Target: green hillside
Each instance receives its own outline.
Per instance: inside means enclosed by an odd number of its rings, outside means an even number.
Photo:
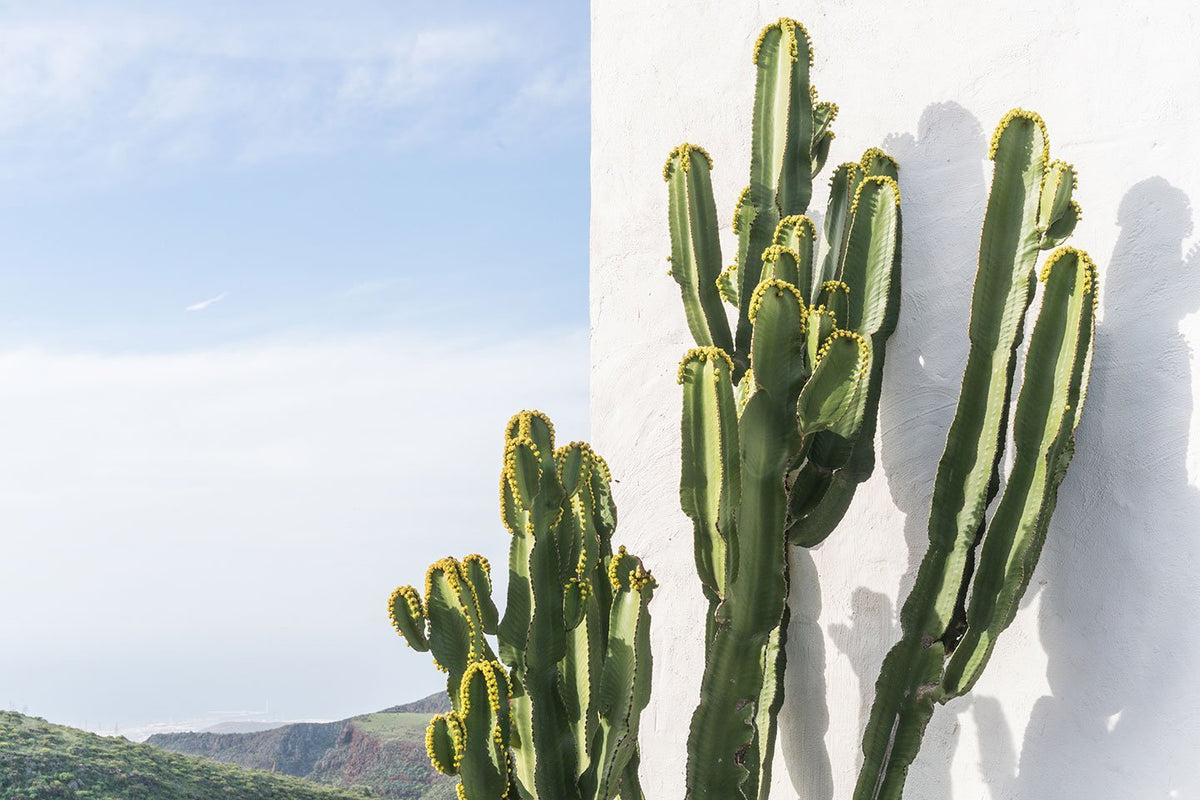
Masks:
[[[444,692],[416,702],[337,722],[325,723],[297,723],[254,733],[177,733],[153,735],[146,743],[163,749],[245,767],[294,776],[322,784],[342,787],[365,786],[387,800],[454,800],[454,781],[436,772],[429,763],[424,744],[425,730],[431,715],[450,708]]]
[[[11,712],[0,712],[0,800],[360,800],[373,794],[321,786],[292,777],[264,773],[167,752],[148,745],[132,743],[124,739],[104,737]]]

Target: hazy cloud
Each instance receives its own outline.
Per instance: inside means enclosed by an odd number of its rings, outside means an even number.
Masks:
[[[385,622],[385,600],[396,584],[421,582],[426,565],[441,556],[476,551],[502,561],[508,546],[495,506],[503,424],[521,407],[539,407],[553,416],[565,441],[586,437],[587,347],[584,330],[518,340],[446,341],[419,335],[344,337],[154,356],[69,355],[34,351],[0,353],[0,562],[8,566],[0,590],[0,683],[8,701],[50,718],[96,726],[200,717],[218,709],[270,706],[278,715],[332,718],[371,710],[435,689],[439,678],[426,659],[406,651]]]

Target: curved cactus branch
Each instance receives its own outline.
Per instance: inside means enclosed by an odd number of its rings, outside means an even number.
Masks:
[[[854,795],[855,800],[897,800],[935,704],[969,691],[986,663],[998,634],[1011,622],[1040,551],[1060,483],[1070,459],[1090,361],[1097,270],[1085,254],[1068,248],[1051,255],[1042,274],[1048,281],[1042,307],[1028,347],[1025,374],[1014,418],[1015,465],[990,524],[985,515],[999,488],[999,465],[1007,431],[1014,364],[1034,286],[1034,265],[1051,229],[1073,213],[1074,169],[1050,158],[1045,125],[1037,114],[1018,109],[1008,113],[997,128],[989,153],[996,164],[982,236],[969,330],[971,343],[958,406],[935,481],[929,525],[930,545],[901,614],[902,639],[885,658],[863,743],[864,761]]]

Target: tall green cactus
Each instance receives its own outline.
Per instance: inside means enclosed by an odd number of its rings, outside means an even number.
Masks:
[[[1097,286],[1096,266],[1084,252],[1064,246],[1049,256],[1041,272],[1042,304],[1026,353],[1024,376],[1013,417],[1014,465],[989,522],[986,512],[1000,489],[999,467],[1007,432],[1012,379],[1026,313],[1033,295],[1038,252],[1056,247],[1071,234],[1080,216],[1079,206],[1071,197],[1076,182],[1072,166],[1050,159],[1045,124],[1036,113],[1014,109],[1000,122],[991,145],[994,174],[982,235],[969,330],[971,344],[958,405],[935,481],[929,525],[930,544],[901,615],[902,637],[884,660],[863,745],[865,759],[855,791],[854,800],[897,800],[935,704],[962,695],[973,686],[987,662],[998,634],[1012,622],[1042,548],[1061,482],[1071,459],[1090,367]]]
[[[575,442],[555,450],[553,424],[540,412],[528,411],[515,415],[507,427],[500,492],[502,520],[511,535],[507,607],[501,620],[491,597],[490,568],[481,556],[442,559],[428,568],[424,598],[409,585],[396,589],[388,607],[394,627],[414,649],[431,652],[438,667],[445,671],[452,710],[431,720],[426,739],[430,759],[440,772],[461,777],[457,792],[462,800],[612,800],[644,800],[637,773],[639,716],[649,700],[651,668],[648,605],[656,583],[637,558],[610,545],[617,518],[607,465],[586,443]],[[499,661],[487,637],[498,638]]]
[[[683,389],[681,506],[694,523],[695,564],[709,605],[701,696],[688,736],[688,798],[765,798],[769,788],[777,716],[782,700],[788,586],[787,542],[810,547],[824,540],[842,518],[856,487],[874,468],[873,442],[885,343],[894,327],[898,308],[900,200],[895,161],[875,148],[835,170],[824,225],[826,234],[821,259],[817,258],[815,225],[804,215],[812,194],[812,181],[829,154],[836,105],[818,101],[808,78],[812,55],[807,31],[794,20],[782,19],[764,29],[753,52],[757,68],[750,183],[738,199],[732,222],[739,244],[736,263],[723,271],[709,154],[689,143],[673,149],[662,173],[668,184],[672,275],[679,283],[688,324],[698,347],[686,353],[678,372]],[[722,299],[734,307],[737,321],[732,331]]]

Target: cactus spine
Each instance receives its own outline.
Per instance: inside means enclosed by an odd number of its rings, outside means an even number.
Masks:
[[[901,614],[902,638],[884,660],[863,745],[865,758],[854,795],[855,800],[897,800],[934,706],[969,691],[987,663],[997,635],[1011,623],[1039,556],[1062,479],[1071,460],[1090,367],[1097,286],[1096,267],[1086,253],[1064,246],[1049,256],[1041,272],[1042,305],[1027,348],[1024,376],[1013,417],[1014,466],[989,523],[986,513],[1000,486],[999,465],[1007,432],[1012,378],[1026,312],[1032,299],[1038,253],[1056,247],[1071,234],[1079,218],[1079,207],[1072,198],[1075,171],[1062,161],[1051,161],[1044,122],[1033,112],[1013,110],[1001,122],[990,145],[994,174],[983,230],[970,321],[970,348],[958,406],[935,481],[929,525],[930,545]]]
[[[587,444],[577,442],[555,449],[553,424],[540,412],[528,411],[515,415],[507,427],[500,490],[501,516],[510,535],[508,602],[502,620],[492,602],[489,563],[479,555],[442,559],[428,568],[424,598],[410,585],[396,589],[388,606],[393,625],[413,649],[432,652],[436,665],[445,672],[453,710],[432,719],[425,738],[430,759],[439,772],[459,776],[458,795],[461,800],[633,800],[644,800],[637,774],[639,715],[649,700],[651,667],[648,605],[656,584],[639,559],[610,545],[617,518],[607,465]],[[499,659],[492,648],[488,636],[497,636]]]
[[[788,587],[787,542],[811,547],[824,539],[842,519],[856,486],[874,469],[873,442],[885,341],[894,327],[897,312],[900,213],[895,161],[875,148],[834,170],[822,257],[817,258],[815,225],[805,214],[812,194],[812,180],[829,155],[836,105],[818,101],[808,78],[812,57],[807,31],[794,20],[782,19],[762,30],[753,55],[757,67],[750,182],[739,198],[732,220],[739,244],[736,263],[722,271],[709,153],[689,143],[673,149],[663,171],[669,190],[672,275],[680,286],[686,318],[698,347],[686,353],[678,372],[683,388],[681,506],[693,522],[696,566],[707,602],[706,659],[700,700],[688,734],[688,798],[765,798],[769,788],[777,715],[782,699]],[[731,331],[723,301],[735,307],[737,322]]]

